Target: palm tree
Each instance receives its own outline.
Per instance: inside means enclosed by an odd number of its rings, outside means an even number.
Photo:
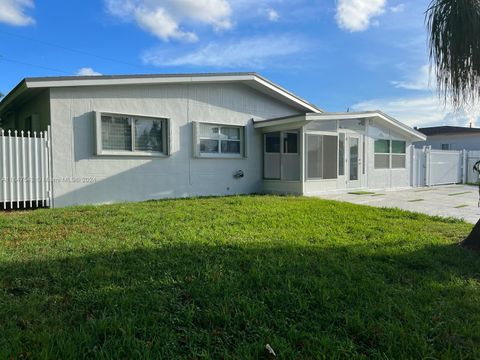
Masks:
[[[431,65],[433,66],[438,88],[439,95],[443,97],[445,102],[450,101],[456,109],[467,104],[471,104],[480,98],[480,0],[432,0],[426,14],[426,21],[429,34],[429,45]],[[465,247],[480,252],[480,220],[475,226],[472,232],[461,244]]]

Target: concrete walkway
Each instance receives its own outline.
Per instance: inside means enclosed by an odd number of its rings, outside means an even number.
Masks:
[[[478,187],[465,185],[448,185],[423,188],[414,188],[405,190],[391,191],[383,191],[367,194],[353,194],[355,193],[333,194],[320,195],[321,198],[379,207],[396,208],[433,215],[447,217],[455,217],[471,223],[476,223],[480,217],[480,208],[478,208],[478,199],[479,201]]]

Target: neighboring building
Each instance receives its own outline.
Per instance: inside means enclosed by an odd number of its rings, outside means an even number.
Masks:
[[[51,148],[51,205],[57,207],[78,204],[90,204],[192,196],[261,193],[275,193],[312,195],[330,191],[346,191],[350,189],[374,189],[405,188],[410,186],[412,142],[426,140],[424,135],[379,111],[352,113],[328,113],[255,73],[231,73],[227,74],[195,74],[28,78],[19,83],[0,103],[1,126],[5,129],[21,131],[42,131],[50,128]],[[4,186],[3,199],[12,199],[16,188]],[[61,180],[85,178],[94,178],[95,182],[65,181]],[[8,175],[4,167],[3,178]]]
[[[480,128],[448,126],[439,126],[437,127],[430,127],[417,129],[417,130],[427,136],[427,140],[423,142],[418,142],[414,145],[418,148],[422,148],[424,146],[430,146],[434,149],[439,150],[459,150],[480,151]]]

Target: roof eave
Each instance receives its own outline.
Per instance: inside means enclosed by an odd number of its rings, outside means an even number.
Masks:
[[[28,85],[27,84],[26,79],[24,79],[16,85],[0,102],[0,113],[4,111],[7,106],[21,94],[28,89]]]
[[[252,72],[246,73],[192,74],[141,75],[99,76],[88,76],[78,77],[74,76],[62,77],[40,78],[27,78],[23,80],[27,88],[43,88],[66,87],[84,86],[127,85],[157,84],[180,83],[215,82],[228,82],[235,81],[248,83],[252,82],[279,95],[283,99],[306,112],[323,113],[321,109],[256,73]]]
[[[367,112],[332,113],[309,113],[305,115],[305,121],[326,120],[343,120],[363,118],[380,118],[384,121],[393,126],[400,129],[410,137],[414,141],[425,141],[427,137],[423,134],[413,129],[388,115],[380,111],[371,111]],[[256,121],[254,126],[257,128],[262,128],[279,125],[284,125],[290,123],[296,123],[301,119],[302,115],[293,115],[286,117]]]

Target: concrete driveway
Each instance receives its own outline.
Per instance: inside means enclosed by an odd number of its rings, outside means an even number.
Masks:
[[[471,223],[476,223],[480,217],[480,210],[478,207],[479,194],[478,193],[478,187],[465,185],[448,185],[423,188],[414,188],[405,190],[387,191],[380,191],[373,193],[369,193],[355,192],[343,194],[321,195],[321,198],[379,207],[396,208],[433,215],[447,217],[455,217]]]

